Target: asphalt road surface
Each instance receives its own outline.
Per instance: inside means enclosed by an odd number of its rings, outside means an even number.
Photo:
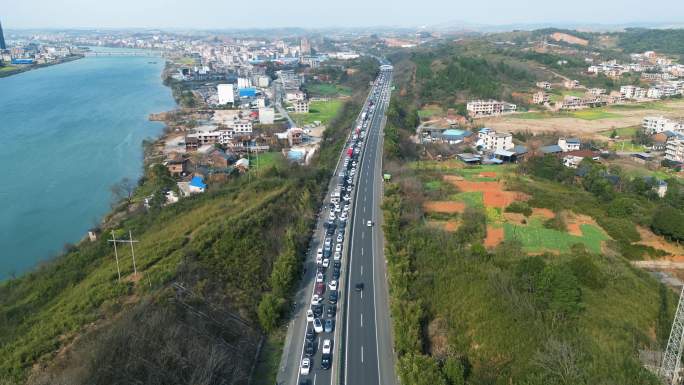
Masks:
[[[396,384],[390,328],[389,310],[382,242],[380,202],[382,193],[381,159],[382,155],[382,129],[389,96],[389,88],[391,81],[391,71],[386,70],[384,83],[377,82],[370,92],[362,111],[369,111],[368,104],[371,99],[375,102],[375,109],[369,119],[360,153],[356,158],[357,163],[351,195],[351,202],[341,202],[342,206],[352,202],[347,225],[339,225],[332,237],[333,251],[341,228],[345,229],[342,245],[341,271],[338,290],[339,298],[336,304],[330,303],[328,283],[332,280],[332,255],[331,266],[323,272],[326,289],[322,303],[324,310],[321,320],[332,319],[335,330],[317,334],[314,341],[315,353],[311,357],[311,369],[308,375],[300,374],[300,364],[305,355],[305,332],[313,326],[306,318],[306,312],[310,307],[316,278],[317,266],[315,260],[317,249],[323,246],[326,234],[324,224],[329,221],[330,194],[337,186],[349,143],[344,149],[339,160],[314,231],[305,263],[305,271],[301,287],[295,295],[292,321],[289,326],[277,379],[278,384],[296,385],[306,381],[312,384]],[[321,347],[324,339],[332,340],[332,367],[328,369],[321,368]],[[325,308],[332,306],[337,310],[335,316],[329,317]],[[362,282],[365,286],[361,292],[355,291],[355,285]],[[367,226],[368,220],[374,221],[374,226]],[[361,114],[356,123],[362,123]]]

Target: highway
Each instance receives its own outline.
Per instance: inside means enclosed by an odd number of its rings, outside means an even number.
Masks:
[[[296,304],[288,330],[277,378],[277,384],[396,384],[394,366],[382,240],[380,203],[382,192],[382,137],[381,132],[388,102],[391,79],[391,67],[387,66],[382,70],[384,82],[376,81],[363,108],[364,114],[359,115],[355,126],[363,127],[361,143],[350,137],[341,154],[313,235],[305,263],[305,271],[301,286],[294,298]],[[305,333],[313,328],[312,322],[307,321],[307,310],[311,309],[317,271],[321,272],[327,288],[321,300],[323,315],[316,315],[322,322],[330,319],[334,325],[333,331],[316,333],[313,342],[315,352],[307,354]],[[339,263],[340,272],[337,303],[332,303],[328,284],[333,279],[334,259],[330,256],[330,267],[324,268],[316,263],[317,250],[323,247],[327,235],[332,235],[332,251],[340,234],[342,251]],[[349,218],[346,223],[339,220],[340,211],[332,222],[337,224],[336,230],[326,235],[326,223],[330,222],[329,212],[333,210],[331,203],[332,192],[340,189],[339,182],[348,178],[352,167],[356,171],[351,185],[345,182],[342,195],[349,193],[351,202],[340,199],[340,206],[350,203]],[[324,339],[332,340],[331,363],[331,367],[323,369],[321,348]],[[311,362],[309,374],[302,374],[300,364],[308,355]],[[350,147],[358,149],[346,168],[343,160],[348,158],[347,152]],[[356,283],[364,283],[363,291],[355,291]],[[337,309],[334,315],[328,314],[329,306]],[[343,170],[348,173],[345,178],[339,176]],[[374,226],[367,226],[367,220],[374,221]],[[371,101],[375,102],[374,109],[369,108]]]

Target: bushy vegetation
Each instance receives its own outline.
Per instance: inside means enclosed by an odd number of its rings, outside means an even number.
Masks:
[[[684,30],[680,29],[651,29],[631,28],[622,33],[617,34],[618,40],[618,46],[627,52],[632,53],[639,53],[647,51],[655,51],[665,53],[684,55]]]

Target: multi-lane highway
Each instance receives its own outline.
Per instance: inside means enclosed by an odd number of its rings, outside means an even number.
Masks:
[[[305,274],[301,288],[295,295],[296,307],[288,332],[277,378],[277,384],[395,384],[395,378],[382,241],[380,204],[382,185],[381,165],[382,151],[382,130],[391,81],[391,66],[384,65],[372,88],[336,167],[311,243],[305,266]],[[329,353],[323,354],[323,344],[328,339],[332,346]],[[302,362],[309,362],[309,369],[302,370]],[[317,292],[321,303],[315,306]]]

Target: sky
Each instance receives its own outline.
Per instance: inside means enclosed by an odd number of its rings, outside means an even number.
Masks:
[[[520,24],[620,24],[638,22],[658,23],[684,21],[684,0],[651,0],[646,3],[642,0],[575,0],[568,2],[541,0],[358,0],[331,1],[327,0],[258,0],[254,1],[214,0],[2,0],[0,19],[5,29],[40,28],[169,28],[214,29],[290,27],[301,27],[305,28],[399,26],[413,27],[463,23],[493,25]]]

